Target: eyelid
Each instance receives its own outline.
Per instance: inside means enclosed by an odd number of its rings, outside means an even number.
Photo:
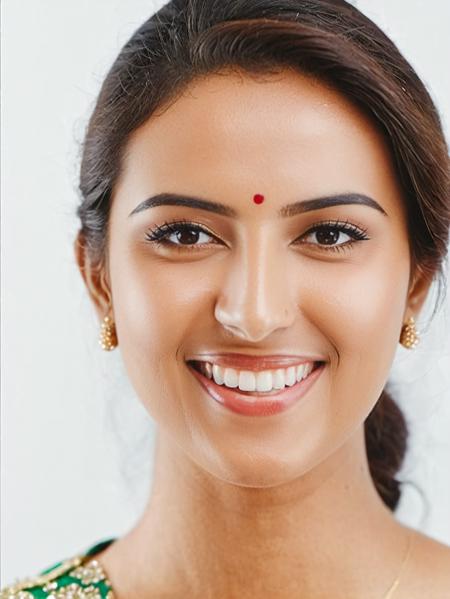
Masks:
[[[187,229],[202,232],[214,238],[218,238],[213,232],[208,229],[205,225],[184,219],[180,219],[173,221],[166,221],[161,225],[156,225],[148,229],[145,236],[148,240],[151,237],[161,238],[163,236],[168,235],[179,229]],[[156,240],[155,238],[150,241]]]
[[[301,234],[300,237],[302,237],[317,230],[325,229],[327,228],[339,230],[347,234],[353,234],[356,239],[362,239],[364,238],[369,239],[366,235],[368,228],[354,222],[352,222],[348,219],[344,221],[337,219],[331,219],[323,221],[319,221],[310,225],[305,233]]]
[[[186,219],[180,219],[173,221],[165,222],[161,225],[157,225],[147,231],[145,237],[148,242],[158,245],[164,245],[172,249],[183,251],[196,251],[201,250],[204,246],[210,247],[210,243],[197,245],[193,244],[189,245],[175,244],[166,240],[167,237],[177,231],[184,229],[204,233],[212,238],[219,239],[216,235],[209,231],[205,225],[193,222]],[[359,224],[353,223],[348,220],[343,221],[338,219],[329,219],[312,223],[305,232],[295,239],[293,243],[304,237],[317,231],[328,228],[337,230],[351,236],[351,240],[337,245],[305,244],[314,246],[320,250],[325,252],[346,250],[356,242],[371,239],[366,236],[367,228]]]

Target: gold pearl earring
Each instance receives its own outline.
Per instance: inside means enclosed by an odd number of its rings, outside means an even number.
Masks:
[[[105,316],[101,325],[101,331],[99,339],[99,342],[102,348],[107,351],[113,350],[118,344],[116,330],[114,322],[109,316]]]
[[[419,336],[416,329],[414,318],[410,317],[407,322],[403,325],[401,333],[400,342],[402,345],[408,349],[414,349],[418,344],[420,340]]]

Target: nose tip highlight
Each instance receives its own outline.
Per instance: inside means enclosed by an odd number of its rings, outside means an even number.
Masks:
[[[233,336],[238,337],[246,341],[255,342],[261,341],[278,329],[287,328],[292,325],[294,314],[290,312],[287,307],[279,311],[275,310],[271,313],[267,312],[261,314],[255,310],[249,309],[240,311],[238,310],[233,314],[227,313],[223,310],[216,307],[216,318],[222,325],[226,331],[230,332]]]

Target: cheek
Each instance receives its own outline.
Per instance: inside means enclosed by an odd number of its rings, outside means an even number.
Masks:
[[[208,337],[209,326],[205,317],[212,310],[208,303],[212,295],[206,287],[212,277],[206,277],[200,262],[188,264],[171,263],[134,252],[110,252],[110,270],[115,319],[121,355],[131,382],[138,396],[155,419],[159,421],[158,412],[163,409],[166,414],[173,409],[174,415],[181,413],[174,400],[184,401],[176,386],[180,379],[180,367],[184,367],[183,356],[186,352],[186,340],[197,339],[202,342],[201,328],[204,330],[203,339]]]
[[[408,254],[401,254],[395,260],[381,252],[375,252],[362,264],[343,264],[336,268],[330,268],[328,276],[321,278],[322,297],[326,297],[327,301],[320,301],[316,325],[329,342],[333,344],[339,359],[332,365],[334,370],[332,378],[334,409],[341,410],[351,402],[355,409],[360,409],[368,413],[379,396],[386,382],[398,344],[407,293],[409,270]]]

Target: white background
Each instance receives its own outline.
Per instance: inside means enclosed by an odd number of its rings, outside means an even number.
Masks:
[[[133,524],[143,505],[151,471],[154,425],[136,399],[123,369],[119,351],[103,352],[97,344],[98,325],[75,265],[72,244],[78,224],[75,214],[80,141],[104,75],[123,44],[136,28],[162,4],[145,0],[39,0],[4,0],[2,4],[2,133],[1,313],[2,319],[1,525],[1,587],[19,577],[30,575],[105,538],[121,535]],[[412,427],[411,447],[401,477],[419,485],[428,500],[428,509],[412,486],[406,486],[397,518],[450,545],[450,340],[449,291],[442,311],[430,325],[425,312],[418,324],[419,331],[427,326],[421,345],[414,353],[399,346],[392,372],[396,396]],[[391,36],[425,82],[440,111],[449,140],[450,100],[449,66],[450,46],[450,3],[445,0],[361,0],[356,4]]]

